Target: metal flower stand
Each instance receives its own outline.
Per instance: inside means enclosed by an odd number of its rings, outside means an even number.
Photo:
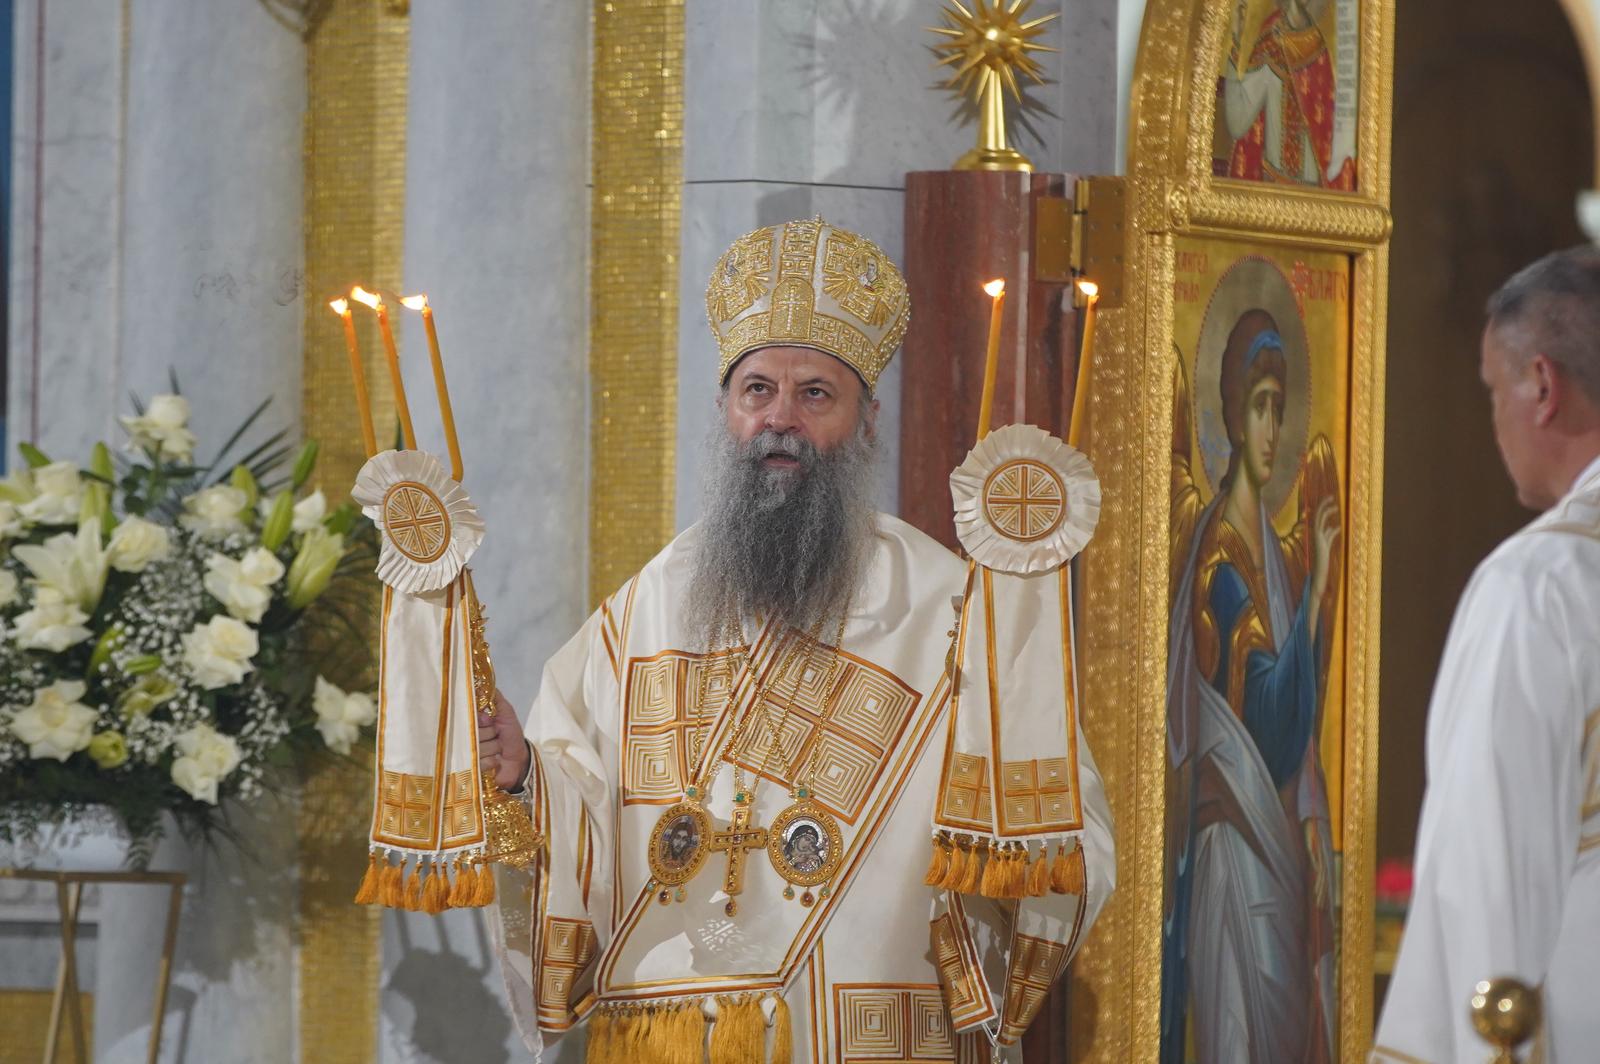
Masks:
[[[76,966],[76,943],[80,901],[84,886],[117,884],[168,885],[169,901],[159,965],[156,975],[154,1009],[147,1061],[151,1064],[157,1063],[184,888],[188,876],[183,872],[95,871],[59,871],[0,868],[0,878],[55,884],[60,917],[62,950],[52,999],[49,1024],[43,1058],[44,1064],[54,1064],[64,1011],[69,1018],[74,1039],[76,1064],[88,1064],[83,1016]]]

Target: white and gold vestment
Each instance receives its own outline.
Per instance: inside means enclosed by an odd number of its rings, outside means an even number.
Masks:
[[[1114,875],[1111,823],[1090,749],[1077,733],[1076,766],[1086,890],[1007,901],[929,888],[922,881],[951,727],[948,657],[953,597],[965,588],[967,567],[944,547],[897,519],[882,514],[870,573],[844,627],[832,702],[825,707],[813,682],[830,673],[827,662],[802,679],[780,743],[797,765],[820,743],[814,776],[816,797],[839,820],[845,864],[832,893],[808,908],[782,897],[784,883],[762,854],[751,855],[736,918],[725,915],[721,853],[687,886],[685,902],[662,904],[648,885],[647,845],[659,812],[682,795],[696,721],[706,730],[701,748],[718,750],[757,689],[748,678],[731,690],[713,657],[696,652],[677,615],[690,577],[697,530],[686,531],[604,604],[549,663],[526,729],[536,757],[528,791],[537,829],[550,841],[526,890],[503,878],[500,896],[510,997],[526,1032],[565,1033],[602,1003],[609,1010],[760,991],[769,1018],[780,993],[787,1004],[796,1061],[988,1059],[989,1043],[981,1033],[958,1038],[988,1022],[1008,1045],[1020,1038],[1111,891]],[[768,627],[752,634],[751,672],[772,670],[799,633]],[[757,824],[768,824],[789,801],[789,784],[769,768],[753,802]],[[732,772],[723,771],[705,804],[720,824],[732,813]],[[770,737],[756,728],[733,751],[752,774]],[[1029,795],[1006,787],[1012,808],[1047,799],[1037,778]],[[558,1040],[556,1059],[572,1059]]]

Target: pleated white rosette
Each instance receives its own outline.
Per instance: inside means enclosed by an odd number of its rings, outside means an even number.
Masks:
[[[360,470],[351,495],[382,533],[377,574],[385,584],[412,596],[440,590],[453,582],[482,541],[485,525],[463,487],[449,476],[438,457],[423,451],[391,450],[374,455]]]
[[[1091,464],[1081,452],[1036,426],[1015,423],[995,430],[977,444],[950,477],[957,535],[968,554],[981,565],[994,571],[1017,574],[1045,573],[1066,563],[1087,545],[1096,527],[1101,504],[1101,488]]]

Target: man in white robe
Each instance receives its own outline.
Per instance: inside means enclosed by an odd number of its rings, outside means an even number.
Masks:
[[[548,665],[523,735],[510,711],[480,721],[480,752],[506,790],[523,789],[547,845],[530,880],[502,872],[499,896],[508,996],[530,1045],[561,1061],[593,1061],[838,1061],[978,1061],[1010,1055],[1112,890],[1114,863],[1109,812],[1093,759],[1075,724],[1068,611],[1039,617],[1041,639],[1055,631],[1053,685],[1005,672],[1023,656],[990,653],[988,689],[1007,693],[1007,713],[1061,718],[1064,659],[1068,747],[1056,761],[1008,761],[1002,787],[953,756],[951,650],[972,571],[939,543],[870,505],[876,378],[903,336],[910,305],[899,270],[873,243],[816,220],[759,230],[737,241],[716,265],[707,310],[722,356],[719,406],[726,429],[712,442],[705,515],[610,597]],[[925,886],[950,870],[953,846],[928,865],[935,812],[951,801],[985,821],[995,806],[1040,819],[1038,834],[994,842],[961,836],[961,855],[972,874],[956,891]],[[824,810],[764,847],[759,833],[779,835],[780,813],[808,799]],[[1031,865],[1034,889],[989,887]],[[962,703],[987,704],[970,678],[960,684]],[[662,814],[703,804],[706,819]],[[979,849],[997,873],[978,883]]]
[[[1379,1027],[1374,1062],[1484,1064],[1490,1052],[1470,1026],[1468,1002],[1478,981],[1508,975],[1542,990],[1545,1020],[1535,1058],[1553,1064],[1600,1060],[1600,679],[1600,251],[1587,246],[1548,256],[1514,276],[1491,298],[1482,346],[1482,377],[1491,395],[1495,436],[1521,502],[1543,514],[1495,550],[1479,567],[1464,593],[1447,641],[1429,713],[1426,757],[1428,785],[1419,827],[1415,889],[1399,956]]]

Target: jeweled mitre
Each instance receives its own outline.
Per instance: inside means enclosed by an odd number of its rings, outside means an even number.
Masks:
[[[736,240],[718,261],[707,288],[707,315],[720,348],[719,381],[725,380],[733,364],[746,353],[764,346],[802,346],[829,353],[851,366],[871,389],[899,346],[909,324],[910,302],[904,276],[880,247],[868,239],[817,219],[761,228]]]

